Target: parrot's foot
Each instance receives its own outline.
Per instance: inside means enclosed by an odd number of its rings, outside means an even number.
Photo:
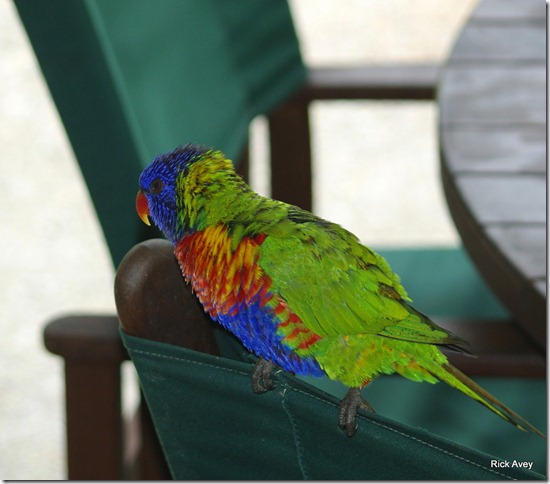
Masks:
[[[252,388],[255,393],[263,393],[274,388],[274,385],[271,379],[271,372],[276,366],[275,364],[261,357],[257,361],[254,367],[252,374]]]
[[[347,434],[350,438],[354,435],[357,428],[356,418],[357,408],[361,408],[369,411],[375,413],[374,409],[364,399],[360,393],[360,388],[350,388],[350,389],[340,403],[339,418],[339,425]]]

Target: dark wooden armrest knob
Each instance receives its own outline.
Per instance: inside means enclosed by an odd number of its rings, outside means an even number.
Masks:
[[[130,335],[184,347],[211,354],[219,354],[212,330],[212,321],[204,312],[197,299],[192,293],[190,286],[185,283],[170,242],[160,239],[151,239],[136,245],[126,254],[117,271],[115,282],[115,301],[120,322],[125,332]]]
[[[44,330],[44,342],[47,349],[51,352],[61,356],[68,361],[90,361],[119,363],[127,359],[127,353],[121,342],[118,330],[118,322],[115,315],[80,315],[76,314],[60,317],[48,323]]]

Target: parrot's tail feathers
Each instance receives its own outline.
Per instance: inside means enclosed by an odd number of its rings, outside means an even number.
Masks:
[[[545,438],[544,434],[485,390],[480,386],[450,364],[446,364],[442,367],[449,375],[446,379],[444,376],[442,379],[453,386],[480,403],[511,424],[524,431],[529,431],[534,433],[543,438]]]

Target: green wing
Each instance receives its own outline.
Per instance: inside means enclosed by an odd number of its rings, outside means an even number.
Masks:
[[[337,225],[323,220],[307,212],[292,207],[287,217],[268,229],[266,238],[261,247],[260,267],[272,278],[272,290],[283,298],[309,329],[321,336],[364,334],[375,334],[403,340],[437,344],[465,343],[464,341],[439,327],[409,305],[409,299],[397,276],[382,257],[360,243],[354,235]]]

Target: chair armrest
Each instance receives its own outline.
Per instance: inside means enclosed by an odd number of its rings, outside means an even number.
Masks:
[[[190,288],[184,281],[170,242],[160,239],[151,239],[134,246],[125,256],[118,269],[115,279],[115,298],[119,320],[125,332],[130,335],[184,347],[210,354],[219,354],[212,329],[212,321],[205,313]]]
[[[44,330],[44,341],[46,348],[51,352],[61,356],[66,360],[73,361],[99,361],[119,364],[128,358],[127,352],[123,346],[118,331],[118,318],[114,315],[68,315],[56,319],[47,324]]]
[[[302,93],[308,100],[361,99],[379,99],[434,100],[440,71],[438,64],[396,64],[394,65],[376,65],[334,68],[315,68],[311,69]]]

